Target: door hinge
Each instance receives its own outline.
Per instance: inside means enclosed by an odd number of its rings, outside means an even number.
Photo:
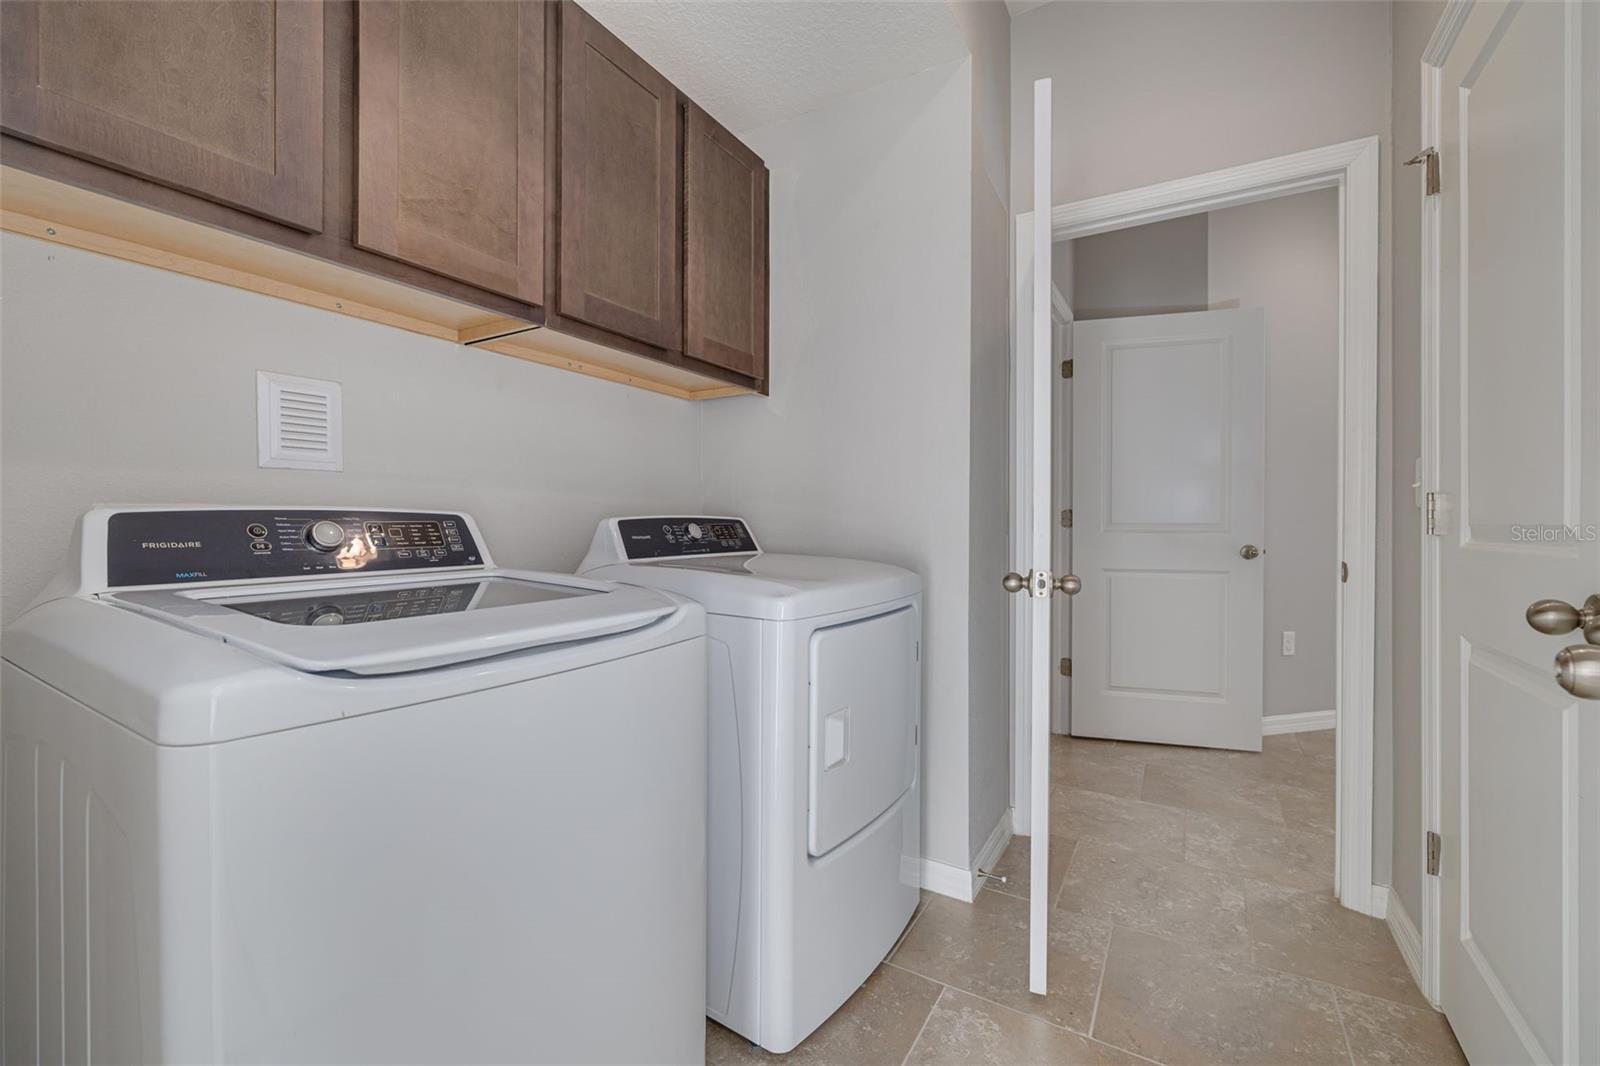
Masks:
[[[1426,870],[1429,875],[1438,876],[1440,871],[1440,863],[1442,847],[1442,840],[1438,832],[1430,831],[1426,835]]]
[[[1426,195],[1437,195],[1441,192],[1440,159],[1438,151],[1432,147],[1428,147],[1411,159],[1406,161],[1405,166],[1423,165],[1425,169],[1425,183]]]
[[[1348,583],[1349,573],[1349,567],[1347,562],[1341,561],[1340,568],[1340,579],[1341,583]]]
[[[1061,374],[1064,379],[1071,379],[1073,376],[1073,359],[1067,359],[1062,362],[1061,367]]]
[[[914,660],[920,663],[920,640],[915,642]]]
[[[1059,667],[1060,674],[1063,676],[1072,677],[1072,661],[1070,657],[1061,657]]]
[[[1061,516],[1060,520],[1062,528],[1072,528],[1073,524],[1073,512],[1071,508],[1061,510]]]
[[[1435,536],[1441,535],[1438,508],[1438,493],[1429,490],[1425,497],[1425,531],[1428,535]]]

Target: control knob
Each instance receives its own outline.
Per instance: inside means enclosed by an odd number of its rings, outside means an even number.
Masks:
[[[704,532],[701,526],[697,523],[692,522],[687,524],[686,529],[687,538],[691,541],[698,541],[703,538]]]
[[[306,540],[311,547],[323,552],[334,552],[343,545],[347,536],[346,531],[340,523],[329,520],[320,520],[310,525],[306,531]]]

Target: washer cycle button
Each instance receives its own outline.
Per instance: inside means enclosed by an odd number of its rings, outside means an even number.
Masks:
[[[252,542],[250,546],[252,552],[259,553],[270,553],[272,549],[272,545],[268,541],[258,539]]]

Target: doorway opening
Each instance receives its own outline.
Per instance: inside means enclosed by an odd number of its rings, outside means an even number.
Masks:
[[[1334,722],[1334,888],[1345,907],[1382,917],[1385,892],[1372,884],[1374,695],[1377,511],[1377,139],[1370,138],[1124,193],[1056,206],[1051,210],[1049,232],[1054,244],[1176,220],[1180,221],[1320,190],[1336,207],[1336,351],[1334,360],[1335,424],[1335,549],[1324,570],[1334,587],[1332,705],[1312,708],[1280,703],[1277,709],[1310,717],[1271,725],[1273,730]],[[1121,621],[1130,633],[1143,626],[1149,655],[1159,655],[1185,637],[1163,625],[1163,590],[1150,588],[1158,594],[1146,608]],[[1026,723],[1014,722],[1013,775],[1017,832],[1028,832],[1029,759]],[[1017,221],[1017,278],[1032,273],[1035,222],[1030,212]],[[1213,303],[1245,299],[1244,293],[1211,299],[1209,281],[1204,297],[1155,304],[1154,310],[1213,314]],[[1058,301],[1056,333],[1068,344],[1078,310],[1064,291]],[[1084,536],[1082,487],[1073,487],[1071,525],[1057,530]],[[1026,341],[1033,301],[1019,286],[1019,337]],[[1307,647],[1296,624],[1295,657],[1282,656],[1284,624],[1271,634],[1277,658],[1299,658]],[[1257,670],[1264,654],[1264,607],[1254,630]],[[1071,707],[1055,702],[1056,726],[1071,729]],[[1069,670],[1081,681],[1085,667],[1080,653],[1076,662],[1060,661],[1056,674]],[[1058,379],[1058,389],[1084,386],[1083,376]],[[1116,624],[1097,613],[1093,625],[1102,632]],[[1027,676],[1020,661],[1015,667],[1014,684]],[[1264,677],[1257,710],[1267,709]],[[1057,556],[1057,569],[1067,569],[1069,560]],[[1107,663],[1097,660],[1093,668],[1105,674]],[[1014,501],[1027,486],[1013,485]],[[1181,742],[1205,744],[1199,736]],[[1307,754],[1295,739],[1296,754]]]

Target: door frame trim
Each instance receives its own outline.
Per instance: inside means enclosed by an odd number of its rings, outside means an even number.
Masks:
[[[1350,565],[1350,578],[1338,602],[1336,657],[1337,766],[1335,892],[1345,907],[1374,916],[1379,902],[1372,883],[1374,824],[1374,732],[1376,633],[1376,548],[1378,537],[1379,226],[1380,138],[1372,136],[1136,189],[1053,206],[1050,217],[1052,241],[1082,237],[1327,188],[1339,189],[1340,288],[1338,483],[1339,558]],[[1014,306],[1019,317],[1027,307],[1021,287],[1033,257],[1031,211],[1016,216]],[[1029,785],[1026,758],[1013,758],[1013,807],[1025,811]],[[1014,324],[1014,344],[1032,337],[1021,317]],[[1026,724],[1013,721],[1013,736],[1025,735]],[[1330,560],[1330,579],[1335,579],[1337,560]],[[1027,832],[1025,815],[1016,829]],[[1012,750],[1025,754],[1025,742]]]

